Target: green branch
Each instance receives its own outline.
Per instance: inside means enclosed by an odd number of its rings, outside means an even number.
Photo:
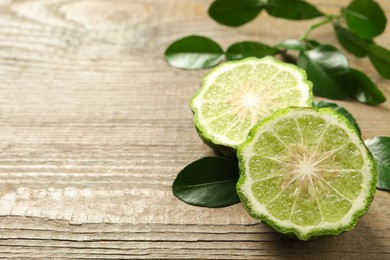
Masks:
[[[307,40],[308,37],[311,32],[316,29],[320,27],[333,21],[334,16],[326,16],[326,18],[319,21],[319,22],[312,25],[301,35],[299,39],[300,41]]]

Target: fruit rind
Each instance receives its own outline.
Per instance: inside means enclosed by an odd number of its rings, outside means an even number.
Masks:
[[[247,139],[243,144],[239,146],[237,153],[239,163],[240,177],[237,186],[237,192],[244,206],[250,215],[256,219],[263,221],[267,225],[279,232],[291,237],[303,240],[308,240],[317,237],[336,235],[354,228],[359,218],[367,212],[375,194],[377,178],[376,166],[373,157],[361,139],[357,131],[349,122],[345,117],[329,108],[295,108],[291,107],[277,111],[270,116],[262,120],[255,125],[250,132]],[[371,173],[364,199],[359,207],[355,208],[353,212],[349,212],[350,218],[346,220],[342,219],[345,223],[336,222],[333,226],[324,226],[304,228],[296,225],[285,225],[279,220],[263,211],[256,210],[256,199],[250,199],[245,188],[247,177],[245,153],[246,148],[254,139],[259,131],[273,121],[294,111],[312,111],[317,112],[323,115],[332,115],[337,121],[345,126],[358,142],[364,149],[367,162],[368,171]]]
[[[210,82],[219,75],[224,72],[241,65],[252,64],[254,65],[259,64],[271,64],[294,74],[299,78],[299,85],[301,96],[300,104],[294,106],[311,107],[313,102],[312,89],[313,88],[312,84],[308,79],[305,71],[292,64],[285,63],[276,59],[271,56],[266,57],[261,59],[252,57],[234,61],[228,61],[220,65],[209,71],[203,79],[200,87],[190,101],[190,106],[194,116],[193,121],[197,131],[202,140],[208,145],[217,153],[223,156],[232,158],[236,157],[237,148],[244,140],[238,142],[234,142],[226,140],[220,140],[213,135],[208,127],[204,125],[202,117],[199,112],[200,108],[198,102],[202,101],[201,97],[203,92],[207,90],[206,86],[210,85]],[[250,128],[248,130],[249,133]]]

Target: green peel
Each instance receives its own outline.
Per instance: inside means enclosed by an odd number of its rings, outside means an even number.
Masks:
[[[253,58],[247,58],[242,60],[225,62],[211,70],[204,78],[199,89],[193,97],[190,104],[194,115],[194,124],[201,138],[218,153],[230,157],[236,157],[236,149],[246,138],[251,128],[260,120],[279,109],[291,106],[308,107],[312,105],[312,84],[307,79],[306,73],[295,65],[284,63],[269,56],[261,59]]]
[[[306,240],[316,237],[335,235],[352,229],[356,224],[359,218],[366,213],[373,199],[377,177],[376,167],[373,157],[364,144],[355,128],[342,116],[331,109],[325,108],[288,108],[276,112],[258,123],[252,128],[246,141],[239,147],[237,152],[240,170],[240,178],[237,184],[237,191],[244,206],[250,215],[266,224],[279,232],[302,240]],[[296,127],[292,126],[295,121]]]

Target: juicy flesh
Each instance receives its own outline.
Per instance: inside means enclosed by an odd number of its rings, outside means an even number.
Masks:
[[[256,199],[265,206],[268,212],[275,217],[302,226],[317,225],[322,222],[333,222],[338,221],[347,214],[362,190],[362,180],[363,158],[360,151],[356,145],[350,142],[347,133],[342,129],[334,125],[328,124],[324,120],[308,116],[286,120],[269,131],[262,134],[257,140],[253,148],[253,155],[249,162],[250,175],[252,180],[252,191]]]
[[[208,128],[215,135],[223,139],[229,140],[233,143],[239,144],[243,142],[252,126],[260,119],[268,115],[278,109],[289,106],[300,106],[302,94],[299,88],[299,83],[295,75],[288,71],[284,71],[270,64],[257,64],[256,66],[252,65],[243,65],[221,74],[211,83],[203,97],[201,112]]]
[[[275,105],[272,101],[276,96],[272,94],[268,86],[256,86],[252,81],[247,81],[243,87],[239,90],[237,94],[229,97],[226,102],[230,104],[231,109],[226,112],[232,116],[236,116],[242,119],[246,117],[250,117],[251,125],[254,125],[258,119],[273,110]]]

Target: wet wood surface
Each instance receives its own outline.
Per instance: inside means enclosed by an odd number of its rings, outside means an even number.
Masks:
[[[250,217],[240,204],[225,208],[209,209],[186,205],[172,195],[171,186],[176,174],[189,163],[213,152],[200,140],[193,126],[189,102],[206,70],[187,71],[170,68],[164,60],[163,52],[170,43],[183,36],[197,34],[212,37],[225,48],[235,41],[254,40],[270,44],[290,38],[297,38],[314,21],[294,22],[273,18],[263,13],[248,25],[233,29],[217,24],[206,15],[210,1],[172,0],[136,0],[132,1],[86,0],[2,0],[0,7],[0,258],[25,258],[188,259],[256,259],[260,258],[339,259],[390,259],[390,194],[379,190],[367,215],[363,217],[353,231],[335,237],[307,242],[294,241],[276,233]],[[374,107],[350,101],[337,101],[354,115],[361,127],[364,140],[379,135],[390,135],[390,102]],[[367,58],[358,59],[348,55],[351,65],[366,72],[386,95],[390,98],[390,82],[377,74]],[[349,2],[344,0],[310,0],[324,12],[335,13]],[[319,41],[337,45],[331,26],[325,26],[311,35]],[[390,47],[390,27],[376,41],[381,45]],[[381,4],[390,19],[390,1],[380,0]]]

